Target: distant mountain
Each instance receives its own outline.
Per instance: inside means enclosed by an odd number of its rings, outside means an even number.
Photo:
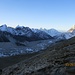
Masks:
[[[66,39],[70,39],[70,38],[75,36],[75,25],[66,32],[59,32],[58,30],[54,29],[41,29],[43,28],[39,29],[32,29],[34,28],[30,29],[29,27],[19,26],[19,25],[15,28],[9,27],[5,24],[1,26],[0,27],[0,31],[3,32],[3,35],[8,38],[9,41],[9,37],[6,35],[9,35],[14,39],[17,41],[23,42],[26,41],[34,41],[41,40],[54,39],[59,40]],[[1,34],[0,33],[0,35],[1,35]],[[10,39],[10,41],[11,41],[11,40]]]
[[[44,31],[51,36],[56,38],[58,40],[65,39],[69,39],[75,36],[75,24],[73,27],[72,25],[72,29],[71,27],[67,32],[60,32],[55,29],[47,29],[49,30],[46,29],[42,29],[40,30]]]
[[[61,32],[60,32],[55,29],[47,29],[49,30],[45,29],[40,29],[45,32],[51,36],[53,36],[51,37],[57,36],[61,34]]]
[[[58,40],[66,39],[64,33],[60,32],[55,29],[44,29],[40,28],[42,29],[33,29],[31,30],[35,32],[34,33],[44,32],[45,34],[49,35],[55,39]],[[41,33],[41,35],[42,35],[42,34]]]
[[[64,35],[67,39],[71,38],[75,36],[75,25],[73,25]]]
[[[67,31],[69,32],[74,32],[75,30],[75,25],[72,25],[74,26]]]
[[[42,40],[46,39],[44,40],[49,39],[53,39],[53,37],[52,37],[46,33],[42,31],[41,31],[38,33],[36,33],[33,31],[28,27],[20,26],[18,25],[16,28],[8,27],[7,26],[5,23],[4,25],[0,26],[0,31],[2,32],[6,32],[4,34],[5,36],[10,35],[12,37],[14,38],[12,39],[16,39],[18,41],[22,42],[27,41],[31,41]],[[8,39],[9,39],[9,38],[8,37]]]
[[[47,38],[48,39],[53,37],[51,36],[45,32],[41,30],[37,29],[33,29],[31,30],[41,38],[46,39]]]

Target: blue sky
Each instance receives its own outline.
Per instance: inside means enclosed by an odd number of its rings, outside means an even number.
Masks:
[[[67,30],[72,27],[73,24],[74,26],[75,22],[75,0],[0,0],[0,25],[5,24],[9,25],[7,26],[16,27],[18,25],[26,26],[32,28],[48,28],[46,29],[54,28],[58,30]]]

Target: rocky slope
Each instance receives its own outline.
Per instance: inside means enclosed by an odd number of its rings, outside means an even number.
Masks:
[[[10,42],[0,42],[0,57],[5,57],[17,55],[23,54],[36,52],[41,51],[48,47],[50,45],[56,41],[54,40],[42,40],[29,42],[28,41],[22,42],[15,42],[15,40],[9,36],[10,38]],[[11,42],[11,40],[12,40],[12,41]]]
[[[16,64],[5,68],[1,70],[0,70],[2,74],[0,75],[75,75],[75,64],[74,66],[75,62],[75,40],[74,42],[75,38],[75,37],[72,38],[68,40],[62,41],[61,41],[58,43],[53,44],[50,46],[44,51],[40,52],[34,56],[30,58],[20,62]]]

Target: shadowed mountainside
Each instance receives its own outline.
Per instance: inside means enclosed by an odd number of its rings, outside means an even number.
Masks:
[[[45,50],[29,58],[25,59],[25,60],[11,66],[5,68],[1,70],[1,72],[2,74],[0,75],[75,75],[75,66],[71,65],[67,66],[66,63],[75,63],[75,37],[74,37],[68,40],[62,41],[58,43],[56,43],[50,46]]]

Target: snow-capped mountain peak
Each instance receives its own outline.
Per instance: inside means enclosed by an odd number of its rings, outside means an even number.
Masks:
[[[3,31],[8,31],[7,25],[5,24],[1,26],[0,25],[0,30]]]
[[[24,26],[17,25],[15,29],[20,28],[22,29]]]
[[[74,24],[72,28],[75,29],[75,25]]]
[[[68,39],[75,36],[75,24],[68,32],[62,33],[64,32],[60,32],[55,29],[51,28],[53,29],[44,29],[46,28],[42,29],[43,28],[39,29],[36,29],[32,28],[31,30],[31,28],[18,25],[16,28],[9,27],[5,24],[1,26],[0,27],[0,31],[5,32],[11,33],[13,36],[22,36],[26,37],[26,39],[30,38],[30,40],[33,39],[37,39],[35,38],[40,39],[50,39],[55,38],[59,39],[60,38],[61,39],[66,38],[64,39]]]
[[[40,29],[45,32],[51,36],[53,37],[61,34],[61,32],[57,31],[58,30],[51,28],[53,29]]]
[[[73,25],[67,32],[63,33],[64,37],[67,39],[69,39],[75,36],[75,25]]]
[[[68,32],[72,32],[75,31],[75,25],[73,25],[71,29],[68,30]]]

